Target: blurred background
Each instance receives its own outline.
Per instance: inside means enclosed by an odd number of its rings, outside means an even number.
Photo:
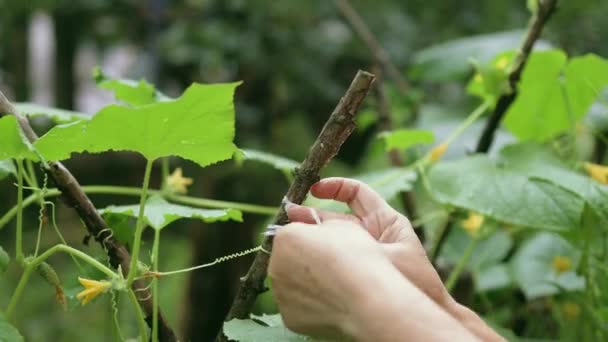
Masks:
[[[351,0],[353,6],[407,84],[407,91],[381,70],[372,52],[333,1],[209,0],[39,0],[2,0],[0,18],[0,88],[10,99],[80,111],[91,115],[114,100],[110,92],[96,88],[91,76],[92,67],[100,66],[109,76],[147,80],[169,95],[177,96],[192,82],[212,83],[244,80],[236,95],[236,146],[268,151],[300,161],[358,69],[374,70],[383,75],[380,83],[389,95],[395,127],[414,126],[433,130],[438,141],[479,103],[465,92],[465,84],[473,73],[469,57],[487,61],[499,52],[519,46],[530,14],[525,1]],[[235,293],[239,277],[245,273],[252,259],[246,257],[184,276],[177,276],[161,281],[161,306],[172,325],[186,341],[209,341],[216,333]],[[111,321],[111,306],[105,297],[80,309],[64,311],[53,299],[53,289],[36,277],[29,284],[19,307],[18,324],[27,341],[106,341]],[[217,257],[254,246],[268,217],[248,214],[244,223],[203,224],[196,221],[180,221],[164,231],[160,269],[172,269],[208,262]],[[256,163],[235,164],[232,160],[203,169],[184,160],[171,160],[172,167],[183,166],[185,176],[195,178],[189,195],[274,206],[278,205],[289,184],[280,172]],[[597,0],[560,1],[559,10],[550,21],[539,47],[557,46],[572,55],[593,52],[607,57],[608,2]],[[352,136],[325,174],[349,175],[386,166],[390,163],[375,140],[379,127],[373,94],[361,116],[359,130]],[[79,155],[65,162],[82,184],[140,185],[145,160],[129,153],[108,153],[101,155]],[[102,257],[103,253],[96,244],[83,245],[84,229],[72,210],[57,200],[57,215],[60,226],[71,244]],[[70,295],[78,291],[75,271],[68,258],[58,257],[52,260]],[[448,158],[464,154],[473,148],[481,125],[476,125],[448,150]],[[0,306],[5,306],[21,272],[14,265],[0,281]],[[0,215],[15,204],[16,192],[11,179],[0,181]],[[37,226],[37,209],[33,206],[26,210],[26,243],[33,243]],[[96,195],[91,197],[97,207],[134,203],[137,199]],[[127,306],[120,316],[127,336],[137,335]],[[12,224],[0,232],[0,241],[10,254],[13,236]],[[257,312],[276,312],[269,294],[258,302]],[[52,124],[40,118],[34,121],[36,131],[43,134]],[[43,247],[57,243],[53,234],[44,234]],[[160,172],[156,168],[151,184],[160,185]],[[522,322],[511,322],[513,327],[526,331]],[[510,137],[502,131],[498,145]]]

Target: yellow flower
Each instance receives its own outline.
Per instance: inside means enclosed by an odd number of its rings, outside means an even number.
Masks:
[[[560,256],[558,255],[553,258],[552,262],[552,266],[556,273],[559,274],[569,271],[572,267],[572,262],[570,258],[566,256]]]
[[[496,61],[495,65],[496,67],[497,68],[501,70],[505,70],[508,65],[509,61],[507,57],[505,56],[502,57]]]
[[[99,295],[104,293],[111,288],[112,284],[108,281],[99,281],[82,278],[79,277],[78,279],[80,283],[85,289],[77,294],[77,299],[81,300],[83,306]]]
[[[168,188],[171,192],[184,194],[187,193],[187,187],[193,183],[193,179],[191,178],[183,177],[182,169],[177,167],[172,174],[167,177],[166,182]]]
[[[576,303],[572,302],[565,302],[561,305],[561,309],[564,316],[567,320],[575,320],[580,316],[581,310],[580,306]]]
[[[586,163],[585,162],[584,167],[588,174],[595,180],[603,184],[608,184],[608,167],[596,164],[590,163]]]
[[[462,220],[461,223],[462,227],[472,236],[476,235],[483,224],[484,220],[484,216],[477,214],[473,212],[469,212],[469,216],[466,220]]]
[[[435,162],[440,159],[447,149],[448,145],[445,143],[441,143],[433,148],[430,152],[429,155],[431,162]]]

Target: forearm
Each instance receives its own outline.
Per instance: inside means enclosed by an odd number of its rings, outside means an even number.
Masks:
[[[348,334],[356,341],[398,341],[402,340],[423,341],[474,341],[478,339],[474,335],[415,286],[395,269],[388,268],[376,271],[377,275],[373,277],[369,284],[364,284],[367,290],[374,289],[372,293],[362,293],[360,298],[365,300],[357,301],[358,307],[354,307],[354,319],[350,320],[346,328]]]

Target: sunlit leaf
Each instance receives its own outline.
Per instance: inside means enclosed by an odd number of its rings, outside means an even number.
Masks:
[[[144,217],[148,225],[156,229],[162,229],[172,222],[181,218],[190,218],[202,220],[204,222],[212,222],[233,220],[242,222],[242,215],[240,211],[233,209],[202,209],[173,204],[166,201],[161,196],[151,196],[146,202],[144,213]],[[110,213],[138,217],[139,213],[139,205],[127,205],[123,206],[110,206],[101,210],[102,214]]]
[[[528,299],[560,293],[561,289],[572,290],[579,290],[584,288],[585,284],[584,278],[575,274],[575,270],[580,258],[580,252],[577,250],[559,235],[550,233],[539,233],[525,242],[516,253],[511,262],[511,270],[515,280]],[[553,266],[553,261],[555,257],[568,257],[572,262],[572,269],[568,271],[558,274]]]
[[[36,155],[31,151],[31,146],[23,134],[15,116],[11,115],[8,115],[0,118],[0,160],[11,159],[24,159],[37,160]]]
[[[24,340],[18,330],[8,322],[2,313],[0,311],[0,341],[5,342],[23,342]]]
[[[252,319],[234,319],[225,323],[223,329],[226,336],[231,340],[243,342],[268,342],[311,341],[311,339],[288,330],[284,325],[279,314],[275,315],[266,315],[258,316],[252,315]],[[265,324],[263,325],[257,322]]]
[[[122,151],[137,151],[150,160],[173,155],[191,160],[202,166],[207,165],[230,158],[236,150],[233,140],[234,136],[234,117],[233,94],[238,83],[212,85],[192,84],[181,97],[173,101],[161,102],[135,108],[113,105],[104,108],[89,121],[81,121],[55,127],[37,141],[34,146],[49,160],[60,160],[69,158],[71,153],[78,152],[98,153],[111,150]]]
[[[386,152],[394,149],[403,150],[418,144],[431,144],[434,140],[434,136],[432,131],[424,130],[416,130],[401,129],[397,130],[383,132],[378,135],[378,138],[384,141]]]
[[[515,51],[508,51],[499,54],[487,64],[475,64],[476,72],[468,84],[467,89],[468,93],[481,98],[483,101],[495,104],[500,96],[510,91],[508,80],[508,73],[513,59],[515,55]]]
[[[15,106],[20,113],[29,117],[35,117],[44,116],[50,118],[54,122],[60,124],[72,122],[80,120],[87,120],[91,117],[83,113],[61,109],[43,106],[31,103],[16,103]]]
[[[518,139],[543,141],[554,137],[558,134],[573,128],[577,120],[585,115],[604,87],[608,86],[608,61],[592,54],[573,58],[566,64],[566,57],[563,52],[556,50],[536,53],[532,55],[525,69],[518,87],[519,93],[515,101],[510,107],[505,118],[504,124]]]

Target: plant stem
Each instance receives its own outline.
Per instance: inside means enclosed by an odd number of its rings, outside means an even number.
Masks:
[[[153,278],[152,283],[153,307],[152,339],[153,342],[158,342],[158,282],[158,278]],[[152,266],[154,271],[158,272],[159,251],[160,237],[161,229],[155,229],[154,239],[152,253]]]
[[[446,288],[450,293],[454,287],[459,279],[460,275],[469,261],[476,246],[479,240],[478,238],[473,237],[466,248],[458,263],[454,269],[450,274],[446,282]]]
[[[34,268],[29,267],[25,267],[24,271],[15,290],[12,295],[9,303],[5,312],[7,320],[10,320],[13,314],[15,309],[28,281],[31,274]]]
[[[16,260],[20,263],[22,262],[24,257],[22,247],[23,209],[23,172],[24,174],[23,164],[22,160],[18,159],[16,160],[17,166],[17,179],[18,183],[17,202],[16,234],[15,246],[16,256]]]
[[[143,231],[145,227],[144,218],[145,203],[147,195],[152,167],[153,160],[147,160],[145,170],[140,198],[138,218],[136,224],[130,268],[127,279],[127,284],[130,288],[137,273],[137,270],[141,241]]]
[[[140,342],[148,342],[146,324],[145,319],[138,301],[133,289],[128,289],[128,296],[132,303],[135,311],[138,328],[140,336]]]
[[[236,209],[248,213],[264,215],[274,215],[279,208],[275,207],[258,205],[246,203],[214,200],[212,199],[173,195],[169,195],[167,198],[172,201],[182,204],[211,208],[218,208],[222,209],[229,208]],[[88,194],[109,194],[131,196],[141,196],[142,188],[114,186],[101,186],[93,185],[91,186],[81,186],[82,190]],[[14,206],[0,218],[0,230],[16,215],[18,206]],[[39,195],[33,194],[23,200],[23,207],[29,206],[36,200]],[[47,189],[44,198],[60,196],[61,192],[57,189]],[[149,194],[160,194],[161,190],[148,190]]]
[[[166,183],[170,172],[169,157],[164,157],[162,158],[161,159],[161,187],[160,187],[162,192],[165,193],[167,192],[167,188]]]
[[[41,263],[54,254],[58,252],[64,252],[81,259],[102,272],[111,278],[117,277],[116,273],[106,266],[87,254],[79,250],[73,248],[69,246],[60,244],[61,245],[56,245],[47,250],[39,256],[28,262],[26,264],[24,268],[24,272],[11,298],[8,306],[6,310],[6,314],[7,318],[11,317],[18,302],[28,281],[32,271]]]

